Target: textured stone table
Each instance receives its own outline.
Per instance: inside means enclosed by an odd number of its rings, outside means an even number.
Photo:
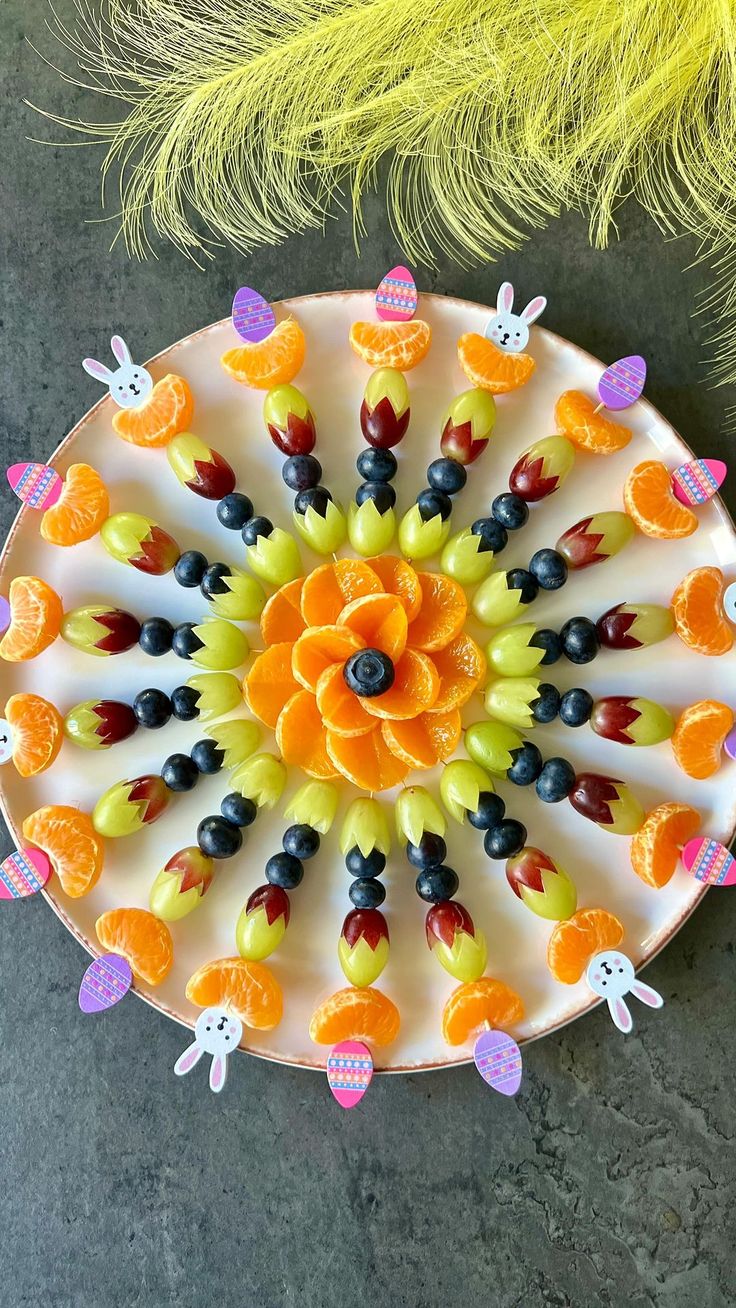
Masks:
[[[0,1164],[3,1237],[0,1308],[137,1308],[302,1305],[329,1308],[362,1299],[381,1308],[691,1307],[732,1305],[734,1166],[731,1096],[736,1006],[732,928],[735,900],[715,892],[646,975],[668,1000],[667,1016],[622,1042],[600,1011],[526,1051],[524,1092],[512,1103],[486,1093],[473,1070],[379,1079],[359,1113],[341,1114],[312,1075],[240,1059],[236,1090],[220,1100],[166,1073],[182,1048],[181,1030],[142,1003],[125,1004],[112,1021],[82,1022],[76,1010],[81,951],[41,900],[0,913]],[[7,0],[0,10],[3,193],[0,435],[5,463],[30,455],[43,460],[90,403],[90,387],[78,360],[115,325],[126,324],[142,358],[226,312],[234,285],[249,280],[269,296],[375,284],[398,257],[377,200],[368,205],[369,235],[358,260],[348,220],[247,260],[226,249],[202,273],[166,246],[145,266],[129,262],[119,246],[108,252],[115,225],[97,225],[98,155],[94,148],[42,148],[25,138],[64,135],[23,106],[23,99],[73,115],[91,111],[89,100],[62,85],[23,41],[26,34],[56,54],[42,32],[44,0]],[[551,301],[544,323],[607,360],[639,348],[650,363],[647,393],[699,453],[728,457],[729,441],[717,434],[728,395],[702,387],[703,325],[691,312],[704,271],[680,272],[694,252],[683,243],[666,244],[637,210],[621,214],[621,243],[602,253],[589,250],[584,220],[567,215],[502,262],[501,273],[530,293],[544,289]],[[444,259],[422,287],[492,303],[500,270],[460,271]],[[14,510],[6,493],[0,497],[3,534]]]

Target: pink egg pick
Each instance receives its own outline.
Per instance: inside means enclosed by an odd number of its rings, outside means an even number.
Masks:
[[[384,321],[408,321],[412,319],[416,311],[418,299],[416,285],[410,271],[405,266],[395,266],[383,277],[376,292],[375,305],[378,318]]]
[[[25,898],[35,894],[45,886],[53,872],[49,859],[41,850],[33,848],[25,850],[15,850],[3,860],[0,866],[0,900],[9,900]]]
[[[363,1097],[367,1090],[373,1075],[373,1061],[369,1050],[362,1042],[348,1040],[337,1043],[331,1050],[327,1064],[327,1077],[330,1090],[340,1106],[346,1109],[354,1108]]]
[[[729,886],[736,883],[736,860],[722,844],[707,837],[698,836],[687,842],[681,851],[681,860],[686,870],[697,880],[715,886]]]
[[[18,498],[30,508],[44,510],[56,503],[60,497],[63,486],[62,478],[51,466],[33,462],[20,462],[10,466],[6,473],[9,484]]]
[[[672,474],[672,488],[674,496],[682,503],[689,507],[700,505],[709,501],[719,490],[727,474],[727,466],[723,461],[714,459],[695,459],[679,466]]]

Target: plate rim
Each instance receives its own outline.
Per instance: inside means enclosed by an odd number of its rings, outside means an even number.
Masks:
[[[637,965],[637,972],[650,964],[675,937],[700,905],[711,887],[706,882],[683,909],[679,916],[655,937],[655,942]],[[374,1075],[386,1076],[448,1070],[473,1065],[473,1054],[464,1052],[458,1057],[449,1057],[442,1061],[402,1064],[374,1069]],[[98,957],[100,951],[68,915],[66,907],[46,885],[39,893],[51,908],[60,922],[92,959]],[[363,288],[315,292],[269,301],[276,311],[324,299],[343,299],[359,296],[373,296],[376,291]],[[242,1042],[236,1051],[269,1063],[325,1074],[325,1066],[316,1062],[249,1047]],[[558,1021],[519,1039],[520,1047],[534,1043],[567,1027],[603,1004],[603,1000],[592,996],[590,1001]],[[164,361],[169,354],[228,323],[231,318],[229,314],[177,339],[146,360],[142,366],[148,367]],[[103,394],[82,416],[62,439],[46,461],[53,466],[77,436],[96,416],[110,396]],[[194,1030],[194,1019],[183,1016],[153,994],[139,990],[134,980],[129,993],[186,1029]],[[493,312],[492,306],[458,296],[443,295],[436,292],[420,292],[418,305],[427,300],[457,307]],[[596,366],[607,366],[589,351],[546,327],[537,324],[535,330]],[[0,587],[8,569],[9,556],[26,505],[21,503],[0,550]],[[651,401],[642,397],[638,402],[650,410],[670,431],[690,459],[698,458],[682,435]],[[22,832],[17,828],[7,803],[0,773],[0,812],[17,847],[22,847]],[[724,522],[736,543],[736,524],[722,496],[718,492],[714,497]],[[730,845],[736,834],[736,812],[731,832],[724,844]]]

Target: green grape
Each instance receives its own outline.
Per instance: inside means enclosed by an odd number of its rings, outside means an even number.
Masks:
[[[359,507],[354,501],[350,503],[348,513],[348,535],[352,548],[363,557],[376,557],[388,550],[394,538],[396,530],[396,517],[392,507],[382,514],[379,513],[373,500],[367,500]]]
[[[267,884],[254,891],[241,911],[236,926],[236,943],[239,954],[248,961],[261,961],[268,957],[280,944],[285,934],[289,919],[289,899],[285,891],[279,887]]]
[[[539,697],[539,678],[508,677],[499,679],[489,685],[485,693],[485,707],[490,716],[505,724],[523,729],[534,728],[535,722],[531,708]]]
[[[484,580],[491,571],[494,557],[493,551],[480,549],[482,538],[472,533],[471,529],[467,526],[448,540],[442,551],[440,565],[443,572],[463,585],[474,585]]]
[[[100,835],[111,838],[120,838],[134,833],[146,825],[155,822],[167,808],[171,794],[160,776],[146,775],[130,781],[122,781],[115,784],[106,791],[97,802],[92,813],[92,822],[95,829]]]
[[[158,874],[152,886],[149,898],[150,911],[166,922],[181,920],[198,906],[214,875],[214,862],[195,845],[177,851]]]
[[[440,782],[440,792],[443,803],[448,812],[458,823],[463,824],[467,811],[474,812],[478,807],[480,792],[493,792],[495,788],[489,775],[475,761],[456,759],[447,764],[443,770]]]
[[[519,624],[498,631],[491,639],[486,648],[486,653],[490,667],[502,677],[520,677],[527,676],[538,668],[545,654],[545,649],[529,645],[536,632],[536,626],[532,624]]]
[[[242,704],[242,684],[231,672],[197,673],[186,680],[186,685],[198,694],[197,705],[197,714],[200,721],[205,721],[222,716]]]
[[[390,852],[391,842],[388,824],[383,807],[377,800],[370,798],[359,798],[352,801],[348,807],[342,825],[339,844],[341,852],[345,854],[356,845],[365,858],[376,848],[386,855]]]
[[[514,761],[513,752],[520,748],[523,743],[521,735],[512,727],[496,720],[474,724],[465,731],[465,747],[472,760],[494,775],[504,776]]]
[[[259,725],[248,719],[235,719],[215,724],[205,729],[205,734],[213,740],[219,750],[224,752],[223,766],[227,771],[236,768],[248,758],[257,749],[260,742],[261,732]]]
[[[575,912],[577,901],[576,887],[566,872],[542,850],[530,846],[524,848],[516,855],[508,859],[506,866],[507,879],[513,891],[532,912],[545,919],[555,921],[567,920]]]
[[[294,538],[280,528],[275,527],[269,536],[259,536],[254,544],[246,547],[246,557],[251,570],[262,579],[278,587],[304,574],[297,544]]]
[[[444,837],[447,825],[441,810],[427,790],[420,786],[413,786],[403,789],[395,803],[395,819],[398,836],[401,843],[411,842],[416,845],[420,843],[423,833],[428,831]]]
[[[509,590],[506,571],[497,571],[492,573],[479,586],[472,599],[471,606],[476,617],[486,626],[500,626],[510,622],[513,618],[522,614],[527,605],[523,604],[521,599],[522,591],[517,589]]]
[[[327,834],[333,825],[337,810],[338,800],[338,790],[332,782],[312,780],[302,785],[293,796],[284,811],[285,818],[294,824],[309,824],[321,834]]]
[[[352,910],[345,918],[338,943],[338,957],[345,976],[355,987],[366,987],[372,985],[384,969],[389,956],[389,935],[385,919],[375,911]]]
[[[590,721],[591,727],[596,734],[616,742],[638,746],[651,746],[669,739],[675,730],[675,722],[668,710],[654,701],[640,697],[610,696],[597,701],[594,705]]]
[[[249,646],[246,636],[240,629],[224,619],[213,617],[207,617],[193,627],[193,633],[203,645],[191,654],[190,661],[201,667],[214,671],[224,671],[242,665],[249,654]]]
[[[449,535],[451,523],[451,518],[443,521],[439,513],[426,522],[423,521],[418,507],[415,503],[403,517],[399,526],[399,543],[401,551],[408,560],[426,558],[440,553]]]
[[[234,621],[249,621],[259,617],[266,600],[265,592],[258,581],[243,570],[233,565],[229,565],[229,571],[220,577],[219,582],[227,588],[218,593],[208,593],[207,597],[211,608],[216,615]]]
[[[280,800],[286,783],[287,774],[285,765],[273,755],[266,753],[251,756],[231,775],[230,782],[231,788],[245,798],[252,800],[258,807],[271,808]]]
[[[180,555],[180,550],[176,541],[152,520],[137,513],[121,512],[106,519],[100,530],[100,537],[107,552],[115,559],[149,575],[162,575],[172,569]]]
[[[324,516],[310,505],[304,514],[293,513],[294,525],[301,536],[309,546],[321,555],[330,555],[340,548],[346,539],[347,526],[343,510],[335,501],[328,501]]]

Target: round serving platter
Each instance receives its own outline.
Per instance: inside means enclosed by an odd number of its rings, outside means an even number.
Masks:
[[[623,920],[625,948],[638,968],[673,937],[706,891],[681,868],[659,892],[642,885],[629,866],[629,838],[615,837],[582,820],[567,803],[543,805],[531,794],[502,782],[500,789],[528,829],[528,843],[543,848],[570,873],[578,888],[578,904],[601,904]],[[308,1039],[310,1014],[324,998],[345,983],[337,958],[337,940],[348,903],[349,880],[337,842],[342,811],[357,791],[346,782],[339,818],[293,896],[290,929],[269,964],[284,992],[284,1018],[273,1032],[244,1031],[243,1049],[270,1060],[324,1070],[327,1053]],[[481,832],[449,822],[448,860],[460,874],[462,900],[489,941],[489,972],[520,992],[527,1016],[514,1032],[519,1043],[548,1034],[598,1003],[583,981],[569,988],[552,980],[544,960],[551,924],[531,914],[509,890],[502,863],[490,863],[483,853]],[[236,384],[220,367],[220,354],[237,343],[229,317],[170,346],[148,365],[155,381],[170,371],[186,377],[196,400],[191,429],[233,464],[239,485],[278,526],[291,526],[291,497],[280,476],[281,457],[263,429],[261,393]],[[351,322],[374,317],[373,292],[337,292],[286,300],[274,306],[277,320],[293,313],[305,331],[308,355],[297,380],[315,412],[324,483],[345,506],[359,483],[354,461],[362,445],[358,414],[368,371],[347,344]],[[112,400],[104,397],[83,417],[48,460],[62,474],[75,461],[93,464],[109,486],[112,512],[132,509],[156,519],[185,548],[201,548],[210,560],[243,563],[240,538],[219,525],[213,504],[194,497],[171,473],[163,450],[144,450],[119,440],[111,430]],[[432,959],[424,938],[424,910],[402,851],[395,847],[385,874],[391,953],[380,985],[399,1007],[403,1025],[394,1045],[373,1051],[377,1071],[429,1070],[470,1061],[472,1050],[446,1047],[440,1031],[442,1007],[455,982]],[[687,540],[659,542],[638,535],[621,556],[572,578],[561,591],[538,597],[533,621],[557,628],[572,615],[596,617],[617,602],[668,602],[677,583],[691,568],[715,563],[731,579],[736,573],[736,533],[720,498],[699,509],[700,528]],[[150,578],[114,562],[96,538],[67,550],[47,546],[39,535],[39,514],[21,508],[0,557],[0,593],[17,574],[39,574],[61,595],[65,609],[104,600],[143,616],[162,615],[174,622],[199,619],[208,607],[197,591],[183,591],[170,575]],[[534,326],[528,346],[538,365],[529,385],[498,398],[496,431],[453,508],[454,531],[486,513],[518,456],[532,441],[554,433],[554,401],[573,386],[593,393],[604,364],[549,331]],[[292,768],[283,801],[249,830],[242,853],[221,867],[197,911],[173,926],[175,964],[163,984],[154,990],[137,981],[134,992],[168,1016],[192,1028],[198,1012],[185,998],[186,979],[207,960],[235,954],[235,922],[248,895],[263,881],[264,861],[280,847],[284,806],[304,777]],[[117,906],[147,906],[151,883],[174,850],[193,842],[200,817],[216,811],[228,785],[223,775],[203,777],[193,793],[178,797],[159,821],[129,838],[107,842],[103,875],[86,898],[68,899],[54,877],[43,893],[66,927],[91,954],[100,953],[93,925],[101,912]],[[20,844],[22,819],[43,803],[65,803],[90,811],[101,793],[117,780],[157,771],[169,753],[188,749],[202,733],[195,723],[171,722],[159,732],[142,731],[107,752],[87,752],[66,741],[51,770],[24,781],[8,766],[1,772],[0,804],[9,829]],[[637,750],[556,725],[536,728],[535,738],[547,756],[564,755],[579,770],[599,771],[628,781],[647,809],[666,800],[684,801],[700,809],[708,835],[728,844],[736,825],[736,794],[729,762],[709,782],[692,781],[677,768],[668,744]],[[635,436],[626,450],[604,459],[581,454],[573,474],[553,498],[538,506],[518,544],[511,539],[502,567],[520,566],[586,513],[622,507],[622,487],[629,469],[649,456],[674,467],[693,456],[683,440],[652,406],[642,399],[624,415]],[[422,294],[416,314],[430,323],[434,339],[428,358],[409,374],[412,424],[397,453],[397,516],[407,509],[424,483],[424,468],[438,454],[439,418],[451,397],[468,386],[457,361],[456,341],[464,331],[483,331],[491,311],[486,305]],[[594,696],[639,693],[678,711],[706,693],[736,703],[736,660],[700,658],[674,639],[630,654],[607,651],[585,668],[559,661],[548,676],[561,690],[584,684]],[[190,674],[173,654],[154,661],[135,649],[113,660],[94,659],[58,640],[33,662],[2,665],[4,698],[25,689],[50,698],[63,713],[80,700],[95,696],[130,700],[147,685],[170,691]],[[462,712],[465,726],[485,715],[477,697]],[[465,628],[484,646],[490,634],[470,617]],[[437,792],[438,771],[410,777]],[[257,624],[243,624],[255,649],[261,646]],[[301,546],[305,568],[324,561]],[[262,748],[275,748],[266,728]]]

